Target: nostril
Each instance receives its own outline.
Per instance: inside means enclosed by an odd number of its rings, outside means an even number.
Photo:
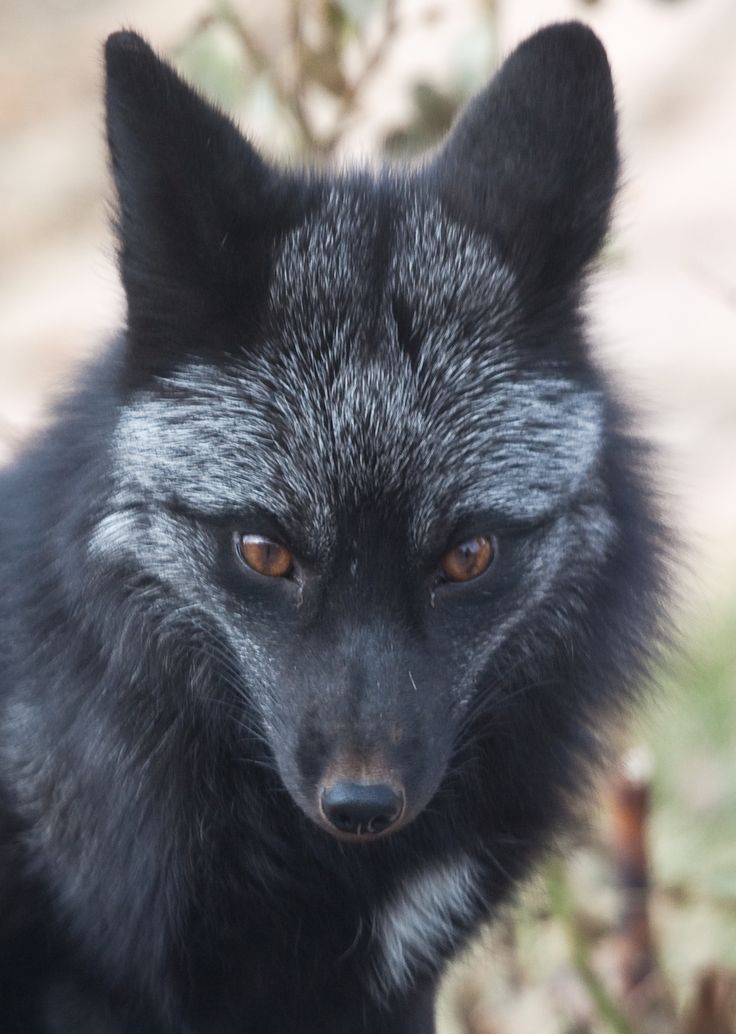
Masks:
[[[367,784],[347,782],[341,782],[321,791],[321,806],[324,816],[333,827],[340,832],[353,835],[375,835],[386,830],[396,823],[403,811],[404,801],[403,795],[387,784]]]

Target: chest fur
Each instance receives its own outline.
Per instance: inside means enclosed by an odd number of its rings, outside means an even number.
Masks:
[[[481,904],[481,877],[479,865],[467,857],[462,856],[418,872],[404,880],[393,894],[375,913],[373,931],[375,950],[372,982],[374,993],[380,997],[403,990],[418,976],[435,971],[452,950],[460,937],[472,924]]]

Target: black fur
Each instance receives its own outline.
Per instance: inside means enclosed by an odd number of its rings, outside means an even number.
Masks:
[[[117,190],[121,272],[128,302],[128,327],[61,408],[54,423],[0,477],[0,970],[3,1031],[27,1034],[432,1034],[432,996],[444,964],[506,897],[567,819],[591,765],[604,753],[607,723],[636,697],[659,637],[663,588],[662,537],[652,506],[645,450],[589,355],[579,310],[584,275],[605,236],[618,173],[613,93],[605,53],[589,29],[569,23],[544,30],[518,48],[461,117],[435,158],[414,171],[311,176],[271,171],[229,121],[195,94],[132,33],[116,34],[106,44],[108,133]],[[345,843],[320,827],[317,788],[344,755],[388,770],[407,792],[406,824],[376,841]],[[298,578],[269,580],[243,568],[232,551],[234,530],[285,540],[299,560]],[[463,585],[438,581],[440,557],[461,540],[495,533],[498,555],[487,574]]]

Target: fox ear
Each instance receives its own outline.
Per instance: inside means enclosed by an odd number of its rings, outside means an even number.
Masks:
[[[619,164],[613,86],[605,50],[592,31],[580,23],[572,22],[547,27],[526,40],[509,56],[495,77],[462,113],[428,171],[442,195],[456,214],[489,232],[522,285],[542,298],[573,283],[601,246],[607,230],[618,177]]]
[[[202,339],[205,327],[214,332],[223,321],[236,319],[264,293],[268,271],[269,243],[283,206],[279,204],[280,178],[262,160],[227,117],[208,104],[150,49],[140,37],[127,31],[110,35],[105,46],[107,135],[118,198],[117,224],[122,278],[127,297],[129,336],[133,348],[145,344],[144,353],[170,349],[189,334]]]

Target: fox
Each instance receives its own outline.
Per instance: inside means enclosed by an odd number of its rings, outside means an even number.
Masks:
[[[609,229],[620,169],[614,89],[605,50],[590,28],[574,21],[545,27],[514,49],[434,150],[416,164],[327,169],[276,167],[134,31],[115,32],[106,42],[106,121],[126,319],[123,329],[79,375],[49,421],[0,473],[0,1024],[7,1034],[433,1034],[436,990],[446,965],[501,908],[571,822],[579,799],[607,756],[613,726],[630,712],[650,678],[667,611],[666,547],[649,445],[594,354],[585,311],[586,288]]]

